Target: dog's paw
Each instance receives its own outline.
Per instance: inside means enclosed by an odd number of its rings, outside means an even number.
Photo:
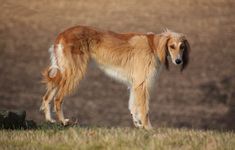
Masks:
[[[134,125],[136,126],[134,127],[142,128],[143,126],[143,125],[141,121],[138,116],[139,115],[134,114],[136,115],[132,115]]]
[[[52,123],[56,123],[56,120],[49,118],[51,119],[46,119],[46,121]]]
[[[64,119],[62,122],[63,125],[66,126],[70,125],[71,123],[69,119]]]
[[[135,120],[133,121],[135,126],[135,127],[142,128],[143,128],[142,122],[139,120]]]

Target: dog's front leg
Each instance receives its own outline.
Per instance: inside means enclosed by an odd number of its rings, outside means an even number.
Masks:
[[[141,118],[139,112],[137,108],[135,96],[135,92],[133,87],[132,89],[130,89],[129,105],[129,109],[132,116],[133,122],[136,127],[143,127],[141,122]]]
[[[151,122],[150,124],[148,109],[149,109],[148,105],[149,101],[149,93],[148,89],[146,85],[146,82],[143,82],[142,84],[136,87],[134,87],[131,89],[129,103],[129,108],[131,112],[133,119],[134,125],[137,127],[148,129],[152,129]]]

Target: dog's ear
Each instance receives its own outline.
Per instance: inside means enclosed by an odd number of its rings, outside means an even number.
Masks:
[[[189,44],[188,40],[186,40],[184,41],[185,47],[185,49],[184,49],[182,58],[183,62],[181,69],[182,72],[184,69],[185,69],[189,62],[189,53],[191,49]]]
[[[167,44],[170,38],[169,36],[162,35],[159,40],[158,42],[157,51],[157,55],[159,59],[162,64],[165,64],[167,70],[168,68],[169,70],[169,63],[167,57],[168,53],[168,49]]]

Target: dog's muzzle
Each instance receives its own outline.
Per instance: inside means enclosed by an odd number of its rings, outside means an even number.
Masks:
[[[176,59],[175,62],[177,65],[181,64],[182,62],[182,60],[180,59]]]

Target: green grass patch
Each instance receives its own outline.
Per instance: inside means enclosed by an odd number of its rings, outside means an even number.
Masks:
[[[152,131],[146,131],[141,129],[129,128],[106,128],[92,127],[88,128],[80,127],[70,127],[64,128],[60,126],[49,126],[49,127],[45,125],[36,130],[0,130],[0,149],[45,149],[49,150],[52,149],[65,150],[69,149],[90,150],[96,150],[103,149],[112,150],[116,149],[125,150],[131,149],[132,150],[137,150],[176,149],[189,149],[198,150],[205,149],[212,150],[216,149],[220,150],[222,149],[231,150],[235,148],[235,135],[233,132],[207,131],[184,129],[163,128],[159,128]]]

